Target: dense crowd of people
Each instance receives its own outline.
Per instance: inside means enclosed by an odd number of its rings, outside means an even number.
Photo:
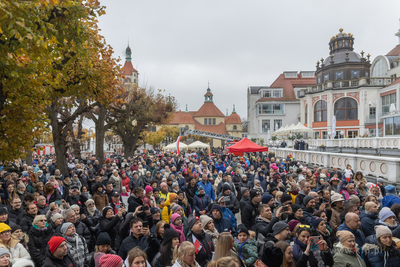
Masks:
[[[185,267],[235,267],[254,266],[258,267],[327,266],[391,267],[400,265],[400,199],[394,185],[384,185],[384,179],[378,178],[375,183],[367,182],[362,173],[348,165],[345,171],[317,166],[303,166],[289,154],[284,160],[267,153],[249,153],[242,156],[235,156],[214,148],[211,155],[205,150],[190,151],[180,155],[172,152],[152,151],[138,151],[134,157],[124,158],[123,154],[112,155],[101,164],[94,156],[78,159],[69,155],[66,174],[59,171],[54,155],[35,155],[31,167],[21,161],[0,163],[0,267],[47,267],[51,266],[86,267],[157,267],[162,266]]]

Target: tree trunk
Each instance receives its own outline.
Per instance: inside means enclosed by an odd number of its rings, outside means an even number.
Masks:
[[[137,147],[136,145],[139,137],[140,132],[142,127],[137,126],[136,128],[135,126],[134,132],[130,131],[124,131],[124,134],[119,133],[120,136],[122,140],[124,148],[124,157],[126,158],[133,157]]]
[[[104,160],[104,143],[105,133],[108,128],[109,127],[105,125],[105,119],[107,110],[106,109],[104,105],[99,105],[98,114],[97,113],[98,117],[97,120],[92,120],[95,122],[96,136],[96,157],[99,161],[100,164],[103,164]]]
[[[26,157],[26,163],[28,166],[32,166],[32,161],[33,163],[32,158],[32,150],[30,149],[28,149]]]
[[[53,101],[50,108],[50,123],[52,127],[52,133],[57,163],[57,168],[60,170],[61,174],[65,175],[67,174],[66,149],[66,135],[63,131],[63,127],[59,124],[58,119],[57,104]]]

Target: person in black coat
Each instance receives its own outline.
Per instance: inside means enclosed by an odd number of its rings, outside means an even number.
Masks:
[[[49,249],[46,249],[45,258],[42,266],[45,267],[78,267],[78,266],[71,255],[69,253],[66,244],[66,242],[64,238],[60,236],[53,236],[49,241],[48,245]]]
[[[105,232],[110,236],[111,240],[111,248],[116,251],[116,245],[115,243],[116,237],[118,233],[119,226],[122,220],[123,220],[124,208],[120,208],[115,216],[112,208],[108,206],[106,206],[103,210],[103,215],[100,219],[99,224],[101,232]]]
[[[194,244],[196,243],[195,240],[198,240],[202,248],[196,253],[196,259],[197,263],[201,266],[206,266],[208,262],[212,260],[214,250],[214,246],[211,237],[204,232],[203,227],[198,216],[191,215],[188,219],[188,227],[190,231],[186,237],[186,241],[188,241]]]
[[[29,232],[28,233],[29,239],[28,246],[30,255],[36,266],[42,266],[45,259],[46,250],[47,244],[54,232],[53,228],[51,227],[47,224],[47,228],[39,224],[41,223],[36,223],[40,225],[35,227],[30,228]]]
[[[33,221],[38,212],[37,206],[33,203],[29,204],[28,204],[25,210],[25,214],[22,218],[20,222],[20,226],[21,226],[23,232],[28,233],[32,226]]]
[[[9,220],[17,224],[20,224],[20,222],[25,212],[23,208],[21,206],[22,203],[20,198],[16,197],[14,197],[11,203],[11,208],[8,208],[8,216]]]
[[[251,190],[250,191],[250,197],[251,201],[248,203],[246,205],[243,209],[241,214],[241,218],[242,222],[246,227],[247,229],[251,229],[254,224],[255,226],[255,220],[258,215],[258,207],[261,200],[261,195],[260,191],[253,189]]]
[[[215,227],[219,233],[226,232],[231,232],[232,234],[233,228],[231,221],[228,219],[223,217],[223,214],[221,206],[217,204],[214,204],[211,209],[211,216],[209,216],[213,219]]]
[[[191,207],[192,205],[193,207],[193,199],[196,193],[197,189],[197,185],[195,183],[195,179],[194,177],[190,177],[189,183],[185,189],[186,196]]]

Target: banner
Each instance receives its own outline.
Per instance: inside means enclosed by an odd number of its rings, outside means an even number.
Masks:
[[[178,156],[180,156],[179,145],[181,138],[181,136],[178,136],[176,143],[176,147]]]

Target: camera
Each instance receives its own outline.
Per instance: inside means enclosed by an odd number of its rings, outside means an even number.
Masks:
[[[149,209],[149,207],[147,206],[142,206],[140,210],[144,211]]]

